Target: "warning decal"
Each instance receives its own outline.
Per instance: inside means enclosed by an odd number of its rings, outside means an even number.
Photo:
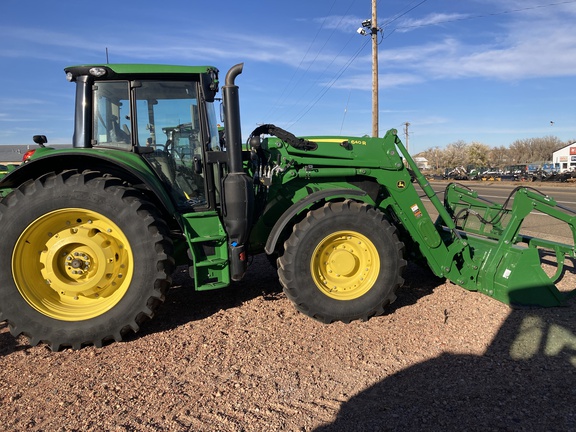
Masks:
[[[415,217],[418,218],[422,217],[422,213],[417,204],[413,204],[411,207],[411,209]]]

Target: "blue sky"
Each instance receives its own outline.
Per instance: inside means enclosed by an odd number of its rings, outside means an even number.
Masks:
[[[245,137],[260,123],[274,123],[299,135],[362,135],[371,133],[371,38],[355,33],[363,20],[371,17],[371,0],[218,1],[213,3],[190,0],[76,2],[23,0],[3,2],[0,26],[0,144],[29,144],[33,134],[45,134],[53,145],[72,142],[74,85],[67,82],[63,70],[66,65],[104,63],[108,49],[110,63],[154,63],[217,66],[223,75],[235,63],[244,62],[244,71],[236,81],[240,88],[242,129]],[[385,0],[378,2],[378,24],[382,29],[379,48],[380,134],[393,127],[403,132],[404,123],[410,122],[410,153],[462,140],[506,147],[516,140],[553,135],[564,141],[576,140],[576,1],[544,0]]]

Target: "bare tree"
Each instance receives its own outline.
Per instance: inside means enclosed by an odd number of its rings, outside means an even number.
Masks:
[[[507,165],[510,164],[509,149],[503,146],[499,146],[491,149],[489,156],[489,163],[490,167],[497,168],[503,168]]]
[[[551,136],[540,138],[531,138],[514,141],[509,147],[501,146],[491,148],[487,145],[479,142],[474,142],[467,144],[463,139],[449,144],[443,149],[437,146],[425,150],[422,154],[429,162],[434,169],[453,168],[461,166],[474,165],[478,167],[502,168],[512,165],[551,161],[553,152],[572,143],[576,143],[576,140],[560,141],[557,137]]]
[[[510,146],[510,154],[515,164],[522,163],[543,162],[552,160],[553,152],[567,145],[554,136],[548,136],[541,138],[532,138],[514,141]]]
[[[488,145],[478,142],[473,142],[467,146],[467,165],[472,165],[476,167],[488,167],[489,163],[490,148]]]
[[[444,162],[446,167],[450,167],[465,166],[466,162],[467,143],[462,140],[460,140],[453,143],[448,144],[445,150],[444,155],[445,157]]]

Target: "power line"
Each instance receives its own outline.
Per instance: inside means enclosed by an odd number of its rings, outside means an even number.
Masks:
[[[393,18],[386,22],[383,26],[386,26],[397,20],[403,16],[404,16],[421,5],[427,1],[428,0],[423,0],[419,2],[419,3],[403,12],[397,15]]]
[[[297,101],[292,104],[292,106],[300,106],[300,102],[308,95],[314,86],[320,82],[327,71],[342,53],[356,34],[352,34],[341,49],[325,67],[323,71],[320,73],[318,78],[310,84],[307,91],[302,93],[302,96]],[[329,40],[331,39],[353,5],[355,4],[356,0],[352,0],[345,12],[341,17],[339,22],[334,28],[312,61],[307,67],[306,72],[310,70],[315,63],[318,57],[322,52]],[[290,91],[286,97],[275,104],[275,108],[271,111],[271,116],[275,114],[280,107],[280,103],[284,101],[296,88],[305,75],[302,75]],[[323,21],[322,26],[319,28],[318,33],[323,28],[325,23],[329,16],[326,16]],[[296,72],[295,71],[292,78],[293,78]]]
[[[345,119],[348,109],[348,107],[352,91],[351,89],[350,89],[347,102],[345,108],[339,134],[341,135],[342,133],[343,128]],[[550,123],[553,124],[553,122]]]
[[[297,116],[296,120],[289,122],[290,128],[305,116],[335,84],[337,81],[360,54],[361,52],[367,44],[366,41],[350,60],[348,60],[336,76],[336,77],[331,80],[329,85],[320,92],[319,96],[305,107],[303,114]],[[324,74],[340,55],[356,34],[355,33],[350,36],[347,42],[320,75],[320,76],[309,88],[320,82]],[[386,25],[409,13],[427,1],[428,0],[422,0],[413,6],[408,6],[408,9],[398,14],[392,19],[385,24]],[[346,11],[346,14],[354,2],[354,0]],[[315,58],[314,62],[320,53],[320,50],[318,54]],[[304,96],[298,100],[297,105]],[[342,23],[343,16],[340,21]],[[309,71],[312,64],[308,68]],[[322,48],[326,45],[325,43]],[[307,96],[308,92],[305,93]]]
[[[526,11],[563,5],[568,4],[576,3],[576,0],[569,0],[567,1],[559,2],[516,9],[509,10],[466,17],[457,18],[441,21],[437,21],[433,23],[414,25],[400,26],[395,28],[392,33],[398,29],[403,29],[424,27],[434,25],[453,22],[463,21],[482,18],[487,18],[502,15],[509,14]],[[389,34],[386,38],[390,36]]]
[[[382,40],[388,38],[397,30],[411,28],[416,28],[446,23],[485,18],[514,13],[569,4],[576,3],[576,0],[566,0],[568,1],[557,2],[509,10],[467,17],[457,18],[426,24],[399,26],[395,28],[387,35],[382,37]],[[296,115],[294,120],[290,121],[288,127],[292,127],[302,119],[325,95],[335,84],[358,56],[367,44],[367,41],[344,65],[326,87],[321,90],[313,100],[304,109],[300,115]],[[383,25],[387,26],[411,12],[429,0],[421,0],[416,4],[412,3],[413,6],[410,6],[405,10],[396,15]],[[325,73],[348,44],[352,38],[352,35],[349,40],[342,49],[333,59],[320,76],[311,86],[320,82]],[[318,52],[310,65],[308,66],[307,71],[311,68],[326,45],[331,35]],[[300,66],[310,50],[310,47],[299,66]],[[326,19],[325,18],[321,27],[322,28]],[[296,106],[302,99],[300,97]],[[289,94],[294,90],[292,89]]]
[[[299,64],[293,73],[290,79],[284,88],[276,103],[275,102],[276,109],[273,110],[271,114],[273,115],[284,99],[283,98],[285,93],[292,83],[293,80],[303,63],[315,42],[322,29],[324,28],[325,23],[337,0],[334,0],[327,14],[321,24],[318,28],[316,33],[313,39],[309,45],[305,53],[301,59]],[[299,80],[286,97],[288,97],[296,87],[300,80]]]
[[[288,128],[292,127],[306,115],[324,96],[334,85],[342,75],[360,54],[371,39],[367,39],[357,51],[353,57],[349,59],[347,63],[342,67],[338,73],[330,82],[306,107],[303,113],[294,120],[290,122]]]

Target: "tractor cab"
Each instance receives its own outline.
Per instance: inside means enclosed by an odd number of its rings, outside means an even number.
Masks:
[[[123,150],[142,154],[165,184],[177,206],[181,208],[213,208],[216,204],[216,196],[207,197],[207,190],[215,190],[213,166],[207,166],[206,157],[207,152],[221,152],[214,98],[218,88],[218,71],[211,67],[191,67],[152,65],[106,65],[102,66],[75,66],[66,69],[68,79],[77,83],[77,98],[73,147]],[[223,160],[223,156],[210,159]]]

